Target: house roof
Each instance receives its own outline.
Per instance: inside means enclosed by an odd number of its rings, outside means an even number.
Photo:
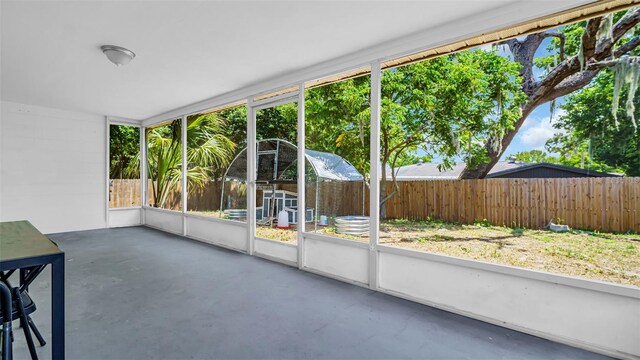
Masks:
[[[539,168],[545,168],[558,170],[571,173],[581,177],[587,176],[592,177],[618,177],[622,175],[618,174],[607,173],[590,170],[581,169],[579,168],[543,162],[543,163],[528,164],[524,166],[517,168],[506,169],[498,171],[493,171],[489,173],[487,177],[498,177],[526,170],[534,169]]]
[[[507,175],[538,168],[548,168],[562,171],[572,173],[579,177],[589,176],[594,177],[602,177],[621,176],[617,174],[611,174],[588,170],[581,169],[573,167],[547,163],[531,163],[516,161],[499,161],[488,173],[487,178],[502,177]],[[449,179],[458,179],[465,166],[465,163],[456,164],[451,170],[440,171],[437,163],[420,163],[400,167],[397,169],[397,180],[417,180],[432,179],[436,180]],[[387,170],[387,178],[391,180],[390,167]]]
[[[465,167],[464,163],[455,164],[451,170],[439,171],[437,163],[420,163],[403,166],[396,169],[397,173],[397,179],[400,180],[427,179],[458,179]],[[488,174],[506,171],[515,170],[532,164],[529,163],[521,162],[499,161]],[[387,178],[391,179],[390,169],[387,170]]]

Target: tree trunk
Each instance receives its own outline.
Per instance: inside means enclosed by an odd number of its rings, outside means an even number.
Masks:
[[[386,194],[387,183],[386,176],[386,167],[385,163],[381,162],[381,176],[379,190],[380,212],[380,219],[386,219],[387,214],[386,213],[386,201],[384,201]]]
[[[481,179],[486,177],[489,172],[499,160],[502,155],[515,136],[530,113],[539,105],[528,103],[522,107],[522,115],[514,125],[514,129],[506,133],[501,142],[501,149],[494,149],[489,141],[485,146],[487,152],[490,160],[485,163],[479,164],[477,168],[473,169],[466,166],[460,176],[461,179]]]

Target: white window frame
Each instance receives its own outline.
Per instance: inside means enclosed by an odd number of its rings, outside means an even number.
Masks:
[[[105,185],[105,223],[107,228],[110,227],[109,214],[110,211],[114,211],[132,209],[142,209],[144,205],[143,197],[144,191],[142,180],[142,171],[146,161],[140,160],[140,172],[141,178],[140,182],[141,201],[141,205],[137,206],[114,208],[109,208],[110,168],[110,129],[111,125],[120,126],[127,126],[137,128],[139,129],[141,150],[142,150],[143,128],[140,122],[138,121],[121,118],[107,116],[105,119]]]

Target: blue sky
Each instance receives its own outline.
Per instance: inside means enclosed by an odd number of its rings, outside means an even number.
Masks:
[[[561,116],[562,112],[559,107],[563,99],[556,100],[556,108],[554,114],[554,119],[550,119],[550,105],[547,103],[543,104],[533,111],[525,121],[510,145],[507,148],[502,158],[505,159],[510,155],[523,151],[536,150],[541,150],[545,151],[544,146],[547,140],[551,138],[558,130],[553,128],[552,124],[554,120]]]

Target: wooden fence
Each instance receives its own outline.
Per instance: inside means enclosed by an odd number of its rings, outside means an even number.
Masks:
[[[399,193],[387,203],[387,218],[424,219],[428,217],[469,224],[477,220],[486,219],[490,224],[529,228],[544,228],[551,219],[574,228],[621,232],[631,231],[640,232],[640,178],[553,178],[551,179],[505,179],[417,181],[402,182]]]
[[[141,184],[139,179],[111,179],[109,189],[109,208],[129,207],[140,206],[141,200]]]
[[[490,224],[528,228],[544,228],[551,219],[575,228],[620,232],[632,231],[640,233],[640,177],[632,178],[573,178],[517,179],[445,180],[413,181],[399,181],[400,191],[386,203],[386,217],[390,219],[402,219],[421,220],[432,218],[469,224],[486,219]],[[320,182],[318,212],[323,215],[350,215],[368,213],[369,191],[359,182]],[[220,183],[213,182],[202,189],[188,195],[189,210],[218,210],[220,205]],[[111,202],[119,203],[121,197],[135,196],[135,191],[127,188],[139,186],[137,180],[115,180]],[[316,208],[315,186],[311,184],[306,187],[307,206]],[[171,194],[171,207],[179,208],[179,194]],[[388,182],[387,193],[392,192],[392,185]],[[294,187],[286,190],[295,191]]]
[[[110,179],[111,183],[109,201],[109,208],[140,206],[141,191],[139,179]],[[221,187],[219,182],[211,182],[201,188],[195,189],[188,194],[187,204],[190,211],[195,211],[218,210],[220,206]],[[175,190],[170,192],[165,206],[165,209],[180,210],[181,206],[180,185]],[[237,191],[237,185],[230,186],[227,184],[227,191]],[[148,197],[148,203],[153,203],[153,198],[150,190]],[[151,188],[153,184],[150,180],[147,187]],[[232,196],[232,199],[238,198]],[[231,204],[233,206],[238,204]]]

